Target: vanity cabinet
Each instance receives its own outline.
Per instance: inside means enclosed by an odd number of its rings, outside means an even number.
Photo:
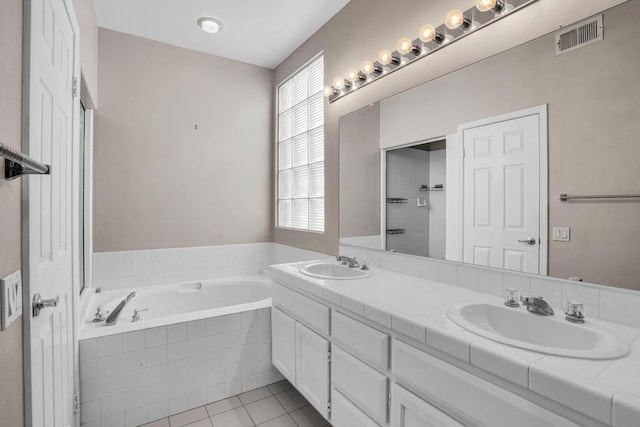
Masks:
[[[329,341],[299,323],[296,324],[295,337],[296,353],[295,357],[296,377],[295,385],[298,391],[326,418],[328,418],[329,388],[329,364],[330,350]]]
[[[379,427],[379,424],[376,423],[341,393],[336,389],[332,389],[331,393],[332,403],[332,422],[334,427]]]
[[[295,384],[296,372],[296,351],[295,347],[296,339],[296,323],[294,319],[287,315],[277,308],[272,307],[271,313],[272,333],[272,363],[280,372],[285,377],[293,384]]]
[[[392,386],[391,427],[463,427],[463,425],[439,410],[433,406],[402,387],[395,384]]]

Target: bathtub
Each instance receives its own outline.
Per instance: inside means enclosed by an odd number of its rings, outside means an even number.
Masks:
[[[102,292],[93,295],[82,318],[79,334],[81,425],[139,425],[210,403],[278,381],[283,378],[271,364],[271,279],[261,275],[254,275]],[[110,313],[131,291],[136,293],[121,314],[116,325],[106,326],[104,322],[92,322],[98,305]],[[139,310],[140,320],[131,322],[134,310]]]

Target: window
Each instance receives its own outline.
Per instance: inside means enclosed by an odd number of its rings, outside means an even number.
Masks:
[[[323,93],[324,79],[324,69],[323,56],[319,55],[278,86],[277,127],[277,163],[278,167],[277,188],[277,223],[278,227],[320,232],[324,232],[324,97]]]

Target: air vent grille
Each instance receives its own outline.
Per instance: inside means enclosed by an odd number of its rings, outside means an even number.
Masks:
[[[556,33],[556,55],[560,55],[577,49],[599,41],[603,39],[603,17],[600,15],[576,24],[570,27],[564,28]]]

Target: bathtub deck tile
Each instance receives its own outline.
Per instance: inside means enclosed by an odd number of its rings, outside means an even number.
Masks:
[[[193,339],[202,337],[206,336],[206,320],[197,320],[195,321],[188,322],[187,327],[188,334],[187,335],[188,339]]]
[[[179,323],[175,324],[167,326],[167,340],[169,344],[188,340],[187,339],[187,323]]]

